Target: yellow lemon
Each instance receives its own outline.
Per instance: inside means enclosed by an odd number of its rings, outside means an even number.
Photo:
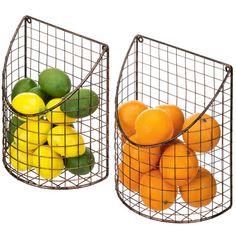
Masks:
[[[60,155],[53,151],[50,146],[46,145],[38,146],[38,150],[37,148],[32,155],[33,164],[33,168],[34,166],[36,171],[42,178],[49,180],[55,178],[61,174],[64,168],[64,164],[63,160]]]
[[[76,119],[74,118],[68,117],[65,113],[61,111],[60,106],[58,106],[58,107],[54,109],[46,114],[46,117],[51,123],[56,124],[70,124],[76,121]],[[47,103],[46,108],[48,109],[54,106],[63,100],[60,98],[54,98]]]
[[[76,132],[76,131],[73,127],[69,126],[60,125],[51,129],[51,130],[48,134],[47,140],[49,145],[51,146],[54,151],[58,153],[62,156],[67,158],[79,156],[84,154],[86,148],[85,148],[83,136]]]
[[[30,152],[28,153],[20,150],[14,142],[9,148],[8,150],[9,158],[11,165],[18,171],[23,171],[30,170],[32,165],[32,157]]]
[[[34,121],[31,120],[24,123],[20,126],[17,129],[14,134],[14,142],[18,144],[19,149],[23,151],[32,150],[38,148],[38,146],[43,144],[46,142],[48,133],[51,128],[51,123],[45,120],[40,119],[42,120],[36,121],[38,122]]]
[[[13,102],[12,100],[12,105],[15,110],[23,114],[27,115],[36,114],[45,110],[45,106],[44,102],[41,97],[34,93],[28,92],[23,92],[25,93],[21,93],[14,97]],[[31,117],[28,119],[33,120],[37,120],[40,118],[36,117]],[[20,117],[20,119],[25,120],[25,117]]]

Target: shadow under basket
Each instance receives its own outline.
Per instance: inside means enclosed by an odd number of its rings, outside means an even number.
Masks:
[[[199,222],[213,218],[227,211],[232,205],[232,88],[233,68],[228,64],[176,47],[138,34],[130,45],[122,66],[117,86],[115,102],[115,147],[116,191],[123,204],[136,213],[150,219],[164,222],[181,223]],[[120,108],[129,102],[132,108],[132,100],[138,100],[150,108],[154,108],[160,105],[172,104],[178,106],[182,111],[185,121],[184,125],[176,135],[159,143],[139,143],[137,137],[143,134],[137,133],[139,128],[143,125],[140,121],[141,113],[135,121],[135,130],[131,132],[136,133],[133,140],[123,129],[127,110]],[[190,143],[191,137],[195,138],[199,150]],[[197,113],[198,113],[186,127],[186,120]],[[208,142],[209,150],[203,150],[204,142]],[[205,130],[201,127],[203,122],[210,124]],[[205,132],[211,133],[206,138]],[[169,128],[163,126],[162,131]],[[199,140],[196,135],[201,135]],[[158,150],[154,154],[152,150]],[[178,145],[176,139],[180,140]],[[214,133],[216,128],[218,133]]]
[[[48,189],[74,189],[89,186],[104,180],[108,175],[109,135],[108,137],[109,113],[109,50],[108,45],[26,15],[18,25],[7,52],[3,72],[3,162],[8,172],[17,179],[27,184]],[[12,91],[17,82],[25,78],[31,78],[37,84],[41,72],[49,68],[58,69],[66,74],[70,82],[70,91],[63,96],[57,97],[51,105],[45,101],[45,107],[37,113],[30,114],[19,111],[12,103]],[[88,111],[86,115],[79,113],[84,110]],[[71,100],[74,106],[67,105]],[[82,95],[82,90],[87,92]],[[88,104],[84,109],[83,104]],[[72,113],[77,115],[72,117]]]

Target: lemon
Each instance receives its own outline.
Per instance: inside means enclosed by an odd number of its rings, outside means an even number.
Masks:
[[[83,137],[78,133],[76,131],[73,127],[69,126],[60,125],[51,129],[51,130],[48,134],[47,140],[49,145],[51,146],[54,151],[58,153],[62,156],[67,158],[74,157],[84,154],[85,150],[86,150]]]
[[[48,133],[51,128],[51,123],[45,120],[40,119],[42,120],[37,121],[33,121],[31,120],[24,123],[20,126],[17,129],[14,134],[14,142],[18,144],[19,149],[23,151],[32,150],[38,148],[38,146],[43,144],[46,142]]]
[[[46,114],[46,117],[51,123],[56,124],[70,124],[76,121],[76,119],[74,118],[68,117],[65,113],[61,111],[60,106],[58,106],[58,107],[54,109]],[[56,105],[63,100],[60,98],[54,98],[47,103],[46,108],[48,109]]]
[[[12,100],[12,105],[15,110],[23,114],[27,115],[36,114],[45,110],[45,106],[44,102],[41,97],[34,93],[28,92],[23,92],[25,93],[21,93],[14,97],[13,102]],[[33,120],[38,120],[38,117],[31,117],[28,119]],[[22,116],[21,119],[24,119]]]
[[[28,153],[20,150],[14,142],[9,148],[8,150],[9,158],[11,165],[18,171],[23,171],[30,170],[33,163],[32,162],[32,157],[30,152]]]
[[[35,167],[36,172],[43,178],[49,180],[51,180],[61,174],[64,168],[64,164],[63,160],[60,155],[53,151],[50,146],[46,145],[43,145],[36,149],[32,155],[33,163],[33,167]]]

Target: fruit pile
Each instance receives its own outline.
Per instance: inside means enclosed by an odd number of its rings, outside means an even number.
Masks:
[[[8,152],[11,165],[18,171],[26,171],[34,168],[39,176],[47,180],[51,180],[61,174],[63,170],[68,170],[74,175],[84,175],[90,173],[94,167],[95,161],[93,153],[85,144],[84,137],[76,131],[73,125],[78,119],[91,115],[98,107],[99,103],[99,99],[97,94],[91,90],[82,88],[75,92],[70,92],[71,88],[71,82],[69,76],[64,72],[56,68],[47,68],[39,74],[38,84],[30,78],[25,78],[18,81],[13,87],[11,97],[13,109],[23,115],[13,116],[10,121],[7,134],[7,138],[10,145]],[[62,103],[64,97],[68,98]],[[34,115],[39,113],[42,115]]]
[[[198,208],[205,206],[212,202],[216,194],[216,181],[213,175],[203,167],[201,167],[196,153],[207,152],[211,150],[218,144],[220,137],[220,127],[217,121],[212,117],[206,114],[202,115],[200,119],[196,120],[201,114],[197,113],[185,119],[181,109],[173,104],[161,105],[154,108],[149,108],[140,101],[134,100],[121,104],[118,109],[118,115],[120,127],[131,142],[122,137],[123,146],[122,147],[122,161],[118,167],[118,172],[119,180],[124,186],[132,191],[139,193],[144,204],[149,208],[157,211],[161,211],[171,207],[176,200],[178,192],[181,194],[183,200],[190,206]],[[188,129],[184,131],[193,121],[197,121]],[[183,140],[177,139],[181,131]],[[162,143],[171,139],[173,140],[164,144]]]

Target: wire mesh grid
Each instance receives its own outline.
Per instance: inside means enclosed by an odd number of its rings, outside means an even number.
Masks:
[[[115,165],[116,173],[115,177],[116,189],[119,198],[128,208],[142,216],[159,221],[181,223],[197,222],[209,219],[221,214],[231,208],[232,202],[232,86],[233,68],[229,65],[171,45],[139,35],[134,38],[127,53],[120,74],[116,94],[115,153]],[[170,139],[163,142],[145,146],[130,138],[122,129],[118,111],[119,107],[128,101],[139,100],[149,107],[153,108],[160,105],[171,104],[177,105],[183,112],[185,119],[194,114],[199,113],[187,127]],[[202,120],[206,113],[209,117],[211,125],[208,129],[216,128],[212,120],[216,120],[220,130],[218,136],[212,130],[210,136],[204,141],[210,146],[209,150],[203,152],[204,142],[196,141],[195,145],[201,146],[199,151],[190,152],[191,147],[188,141],[184,144],[188,150],[186,154],[177,151],[176,139],[183,141],[184,134],[189,141],[191,133],[189,129]],[[159,162],[153,162],[152,150],[159,147],[161,149],[174,145],[171,155],[163,151],[158,153],[155,158],[159,158]],[[194,169],[191,163],[192,154],[197,158],[197,177],[200,173],[198,180],[190,180],[190,176]],[[182,178],[188,179],[183,188],[178,181]],[[183,166],[177,164],[181,157],[185,158]],[[203,168],[212,178],[205,178]],[[164,156],[168,165],[164,166]],[[179,176],[181,170],[185,177]],[[200,124],[200,136],[203,131]],[[214,139],[218,139],[215,145]],[[160,177],[157,173],[161,173]],[[167,203],[167,207],[163,206]]]
[[[108,133],[109,117],[109,109],[108,105],[109,99],[109,49],[107,45],[26,15],[18,26],[9,47],[6,57],[3,72],[3,161],[8,172],[19,180],[34,186],[53,189],[70,189],[88,186],[101,181],[108,176],[108,159],[109,137]],[[58,100],[45,110],[33,115],[20,113],[12,106],[11,101],[12,90],[17,82],[25,78],[31,78],[37,82],[40,73],[47,68],[58,68],[69,76],[71,83],[71,92]],[[84,117],[68,118],[68,112],[77,113],[82,111],[83,101],[89,103],[88,114]],[[66,106],[63,113],[61,107],[65,102],[70,100],[79,106],[73,107]],[[80,97],[81,89],[91,91],[86,96]],[[66,162],[72,155],[75,159],[73,163],[66,166]],[[86,149],[86,160],[79,159]],[[98,100],[96,105],[92,102],[95,95]],[[61,139],[58,144],[55,139]]]

